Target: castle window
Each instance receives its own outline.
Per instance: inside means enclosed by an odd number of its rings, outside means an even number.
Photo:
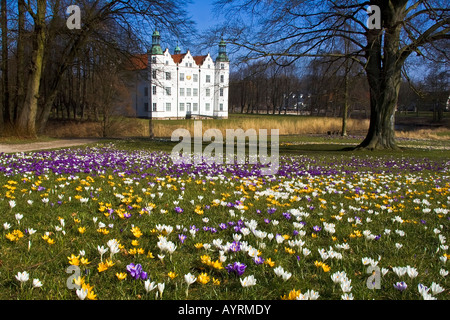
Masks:
[[[219,93],[220,96],[222,97],[224,93],[224,92],[223,88],[220,88]]]
[[[191,95],[191,88],[186,88],[186,96],[190,97]]]
[[[152,111],[156,112],[157,110],[157,103],[152,103]]]
[[[206,111],[210,111],[210,103],[206,103],[205,105],[205,109]]]
[[[165,88],[166,94],[167,96],[171,96],[171,87],[167,87]]]
[[[210,90],[208,87],[206,90],[206,96],[209,97],[210,95]]]
[[[220,75],[220,82],[223,83],[224,81],[224,75]]]
[[[148,89],[148,87],[144,87],[144,96],[146,96],[147,97],[149,92]]]
[[[210,75],[206,75],[206,83],[210,83],[211,81],[211,76]]]
[[[152,79],[156,79],[157,75],[157,74],[156,70],[152,70]]]
[[[179,111],[184,111],[184,103],[180,103],[179,106]]]
[[[155,95],[156,95],[157,91],[157,90],[156,86],[152,86],[152,94]]]
[[[147,113],[149,110],[149,103],[144,103],[144,109]]]
[[[166,111],[169,112],[171,111],[171,103],[166,103]]]
[[[193,95],[194,97],[198,96],[198,89],[197,88],[193,88]]]
[[[180,73],[179,76],[179,81],[184,81],[184,77],[185,77],[184,73]]]
[[[223,111],[223,104],[221,104],[223,103],[219,104],[219,111]]]
[[[225,69],[225,66],[222,62],[220,66],[221,69]]]
[[[153,64],[157,63],[156,57],[152,57],[152,63],[155,63]]]
[[[166,72],[165,74],[166,76],[166,80],[171,80],[171,73],[170,72]]]
[[[183,96],[185,95],[185,89],[184,88],[180,88],[180,94],[178,95]]]
[[[197,112],[198,110],[198,103],[193,103],[193,112]]]
[[[193,80],[194,82],[198,82],[198,74],[193,74]]]

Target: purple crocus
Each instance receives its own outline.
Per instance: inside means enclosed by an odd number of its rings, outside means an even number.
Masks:
[[[126,211],[123,215],[124,217],[128,219],[129,218],[131,217],[131,213],[127,212]]]
[[[264,259],[262,257],[258,256],[253,259],[253,260],[255,264],[260,265],[258,264],[262,264],[264,263]]]
[[[403,281],[401,282],[396,282],[398,283],[394,284],[394,288],[402,292],[402,291],[406,290],[407,286],[407,284]]]
[[[319,226],[317,225],[313,227],[313,229],[316,233],[317,232],[321,231],[322,228]]]
[[[228,226],[226,225],[228,224],[222,223],[218,226],[223,230],[227,229]]]
[[[146,280],[148,276],[147,272],[143,271],[142,266],[143,265],[139,264],[130,263],[126,268],[129,273],[130,273],[131,277],[137,280],[139,279]]]
[[[235,241],[232,241],[234,242],[230,245],[229,250],[233,252],[237,252],[240,251],[240,243]]]
[[[187,236],[183,234],[179,234],[178,237],[181,243],[183,244],[185,240],[187,237]]]
[[[245,264],[238,262],[234,262],[233,264],[229,264],[224,268],[226,269],[228,273],[235,273],[239,276],[240,276],[245,272],[246,266]]]
[[[175,207],[174,211],[175,209],[175,212],[180,213],[182,213],[184,210],[180,207],[176,206],[178,207]]]

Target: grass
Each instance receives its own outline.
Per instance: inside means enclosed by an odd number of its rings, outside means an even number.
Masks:
[[[227,129],[240,128],[245,131],[249,129],[254,129],[258,132],[259,129],[279,129],[279,134],[283,135],[316,134],[327,134],[328,131],[336,132],[341,129],[341,121],[339,118],[323,117],[312,117],[285,115],[250,115],[230,114],[228,119],[207,119],[202,121],[203,132],[211,128],[219,129],[224,136]],[[91,122],[82,122],[66,121],[64,122],[53,122],[49,124],[46,131],[46,135],[59,138],[64,137],[98,137],[102,136],[102,128],[101,123]],[[125,118],[115,118],[112,122],[108,132],[110,137],[144,137],[149,135],[149,120],[145,119]],[[179,120],[158,120],[154,119],[152,122],[155,137],[164,138],[171,137],[173,131],[179,128],[187,128],[193,135],[195,120],[177,119]],[[366,131],[368,127],[368,120],[361,120],[349,119],[348,127],[349,131],[356,132]]]
[[[309,138],[299,137],[281,137],[280,155],[281,171],[273,178],[251,174],[253,167],[229,166],[230,172],[220,172],[213,166],[177,168],[164,153],[170,151],[175,143],[142,139],[106,140],[101,144],[82,148],[31,153],[18,157],[13,155],[0,157],[0,223],[4,226],[0,232],[1,263],[0,284],[0,299],[78,299],[75,290],[67,288],[67,281],[72,274],[65,272],[71,264],[79,264],[81,279],[92,288],[90,298],[103,299],[186,299],[185,274],[192,273],[198,280],[189,287],[188,298],[197,300],[256,299],[279,300],[312,290],[320,295],[319,299],[340,299],[344,293],[339,283],[332,282],[331,275],[343,271],[351,282],[350,292],[355,299],[423,299],[416,288],[420,282],[429,288],[434,281],[447,290],[431,295],[439,299],[449,299],[448,278],[442,275],[448,268],[448,246],[449,223],[448,210],[450,199],[448,151],[412,149],[392,153],[344,152],[336,139],[320,137]],[[153,283],[166,284],[162,297],[156,288],[147,293],[143,280],[133,280],[126,266],[140,263]],[[370,258],[380,269],[389,271],[380,278],[381,289],[367,289],[368,276],[364,258]],[[110,258],[110,250],[101,256],[97,247],[106,247],[111,238],[119,241],[121,250]],[[235,262],[245,263],[246,267],[242,277],[228,272],[224,267]],[[392,267],[414,267],[418,273],[417,277],[398,276]],[[254,286],[244,288],[239,280],[252,275],[258,280]],[[162,239],[172,242],[177,247],[173,254],[163,250]],[[14,276],[23,271],[29,272],[30,280],[21,284]],[[275,273],[278,266],[291,275],[287,281]],[[403,293],[393,287],[398,281],[405,281],[408,287]],[[98,267],[108,259],[114,264],[101,272]],[[31,282],[36,277],[44,285],[33,289]],[[255,252],[265,263],[254,263]],[[326,224],[334,224],[334,231],[325,231]],[[80,249],[89,263],[82,265]],[[118,272],[128,275],[124,280],[117,279]],[[239,242],[240,250],[232,249],[233,242]],[[30,227],[37,231],[30,235]],[[72,254],[79,259],[68,259]],[[187,236],[182,243],[180,235]]]

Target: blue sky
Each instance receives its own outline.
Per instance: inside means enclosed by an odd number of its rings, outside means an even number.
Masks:
[[[213,12],[213,1],[209,0],[190,0],[193,2],[187,6],[188,13],[191,15],[193,21],[197,22],[197,27],[200,33],[215,25],[217,23],[217,19]]]

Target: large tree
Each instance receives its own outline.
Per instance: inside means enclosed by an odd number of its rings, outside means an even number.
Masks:
[[[346,0],[305,0],[295,1],[273,0],[220,0],[216,2],[218,9],[228,13],[228,21],[235,21],[235,24],[222,29],[230,43],[245,49],[247,59],[256,59],[269,56],[275,59],[290,57],[292,62],[304,57],[332,56],[351,59],[359,63],[364,68],[370,89],[370,124],[367,136],[357,148],[376,149],[396,149],[394,122],[399,90],[406,60],[414,53],[426,58],[441,50],[440,55],[448,61],[447,53],[440,49],[443,43],[449,39],[450,23],[448,3],[446,0],[374,0],[368,1]],[[336,53],[343,39],[351,44],[353,50],[349,52]]]
[[[45,128],[48,118],[57,98],[64,78],[67,72],[72,72],[74,65],[79,65],[79,59],[93,42],[98,43],[101,39],[112,50],[122,50],[124,60],[141,51],[150,43],[146,42],[156,26],[163,32],[170,34],[174,37],[180,37],[188,33],[192,24],[185,11],[185,5],[172,0],[80,0],[76,1],[66,0],[18,0],[17,3],[11,3],[11,9],[18,13],[10,16],[17,17],[17,24],[13,17],[11,25],[18,25],[17,39],[9,39],[8,26],[5,22],[6,11],[2,9],[2,43],[14,43],[11,52],[16,52],[17,62],[15,71],[10,69],[9,74],[17,74],[17,89],[7,91],[15,96],[7,99],[3,93],[2,98],[14,104],[12,113],[4,100],[1,109],[6,113],[2,118],[12,119],[15,131],[21,136],[34,137]],[[140,47],[126,48],[120,45],[120,39],[111,38],[111,25],[115,26],[114,35],[139,36]],[[79,27],[65,22],[73,22],[69,17],[77,11],[65,12],[70,5],[77,5],[80,11]],[[1,68],[2,74],[2,91],[6,92],[5,76],[7,68],[6,48],[3,52]],[[6,0],[1,0],[1,9],[5,8]],[[78,69],[77,73],[80,77],[84,71]],[[29,36],[24,39],[25,28]]]

